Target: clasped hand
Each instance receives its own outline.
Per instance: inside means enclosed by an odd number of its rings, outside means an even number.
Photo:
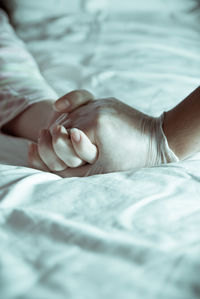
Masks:
[[[66,113],[59,123],[50,123],[48,129],[41,131],[37,144],[31,144],[29,151],[29,163],[32,167],[47,171],[55,172],[63,177],[82,176],[104,173],[129,170],[134,168],[138,168],[158,165],[164,162],[164,158],[170,162],[169,156],[162,158],[166,153],[164,146],[161,125],[161,119],[148,116],[114,98],[110,98],[95,100],[91,93],[84,90],[80,90],[71,92],[58,100],[55,104],[55,109],[61,113]],[[161,147],[158,146],[158,138],[160,138]],[[69,104],[67,108],[66,102]]]

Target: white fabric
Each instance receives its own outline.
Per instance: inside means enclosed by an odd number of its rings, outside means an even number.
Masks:
[[[26,167],[26,141],[0,135],[0,142],[0,232],[0,297],[8,299],[67,299],[100,299],[121,298],[132,299],[196,299],[200,297],[200,243],[199,239],[200,223],[200,159],[199,154],[183,162],[133,171],[80,178],[62,179],[56,175],[35,170]],[[77,13],[65,12],[73,1],[65,1],[60,14],[51,18],[47,18],[44,22],[24,16],[26,26],[18,22],[18,33],[25,41],[37,61],[44,76],[57,93],[61,95],[74,88],[87,88],[99,97],[108,96],[115,96],[138,109],[156,116],[175,105],[199,85],[200,65],[199,10],[195,9],[195,1],[128,0],[122,1],[74,1],[80,5]],[[22,1],[18,3],[34,3],[38,1]],[[53,7],[47,4],[47,13]],[[30,15],[34,15],[33,8]]]
[[[147,137],[148,143],[148,150],[147,157],[145,165],[145,167],[156,166],[163,164],[175,162],[179,162],[179,159],[171,149],[169,146],[167,139],[163,130],[163,125],[165,113],[164,111],[160,116],[161,117],[150,117],[145,115],[145,117],[141,115],[141,132],[142,138],[146,139]],[[141,145],[140,147],[140,153],[142,152]]]
[[[35,61],[27,50],[23,42],[17,38],[16,34],[10,24],[7,16],[4,11],[0,7],[0,128],[27,108],[32,104],[44,100],[57,99],[57,95],[40,74],[38,67]]]

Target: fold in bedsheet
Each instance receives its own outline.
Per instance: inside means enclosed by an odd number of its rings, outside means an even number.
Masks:
[[[61,1],[64,7],[61,11],[55,10],[56,15],[51,18],[48,14],[52,13],[51,7],[45,11],[43,20],[34,19],[29,22],[19,18],[21,8],[27,13],[27,6],[23,4],[25,0],[21,0],[18,12],[14,16],[18,35],[26,42],[28,48],[40,66],[40,70],[45,78],[58,94],[60,96],[71,90],[79,88],[85,88],[90,90],[98,97],[114,96],[143,111],[159,116],[163,110],[169,109],[182,99],[199,85],[199,71],[200,67],[199,48],[199,12],[196,1],[168,1],[154,0],[147,5],[145,1],[126,1],[119,6],[112,4],[107,0],[98,5],[96,1],[86,1],[82,9],[77,12],[68,12],[65,0]],[[40,6],[38,3],[37,12]],[[119,5],[119,0],[115,3]]]
[[[200,154],[182,162],[146,169],[81,178],[62,179],[56,175],[27,168],[26,155],[27,141],[0,134],[0,298],[13,299],[102,299],[198,299],[200,295],[200,243],[199,239],[200,223]],[[199,84],[200,70],[200,13],[196,1],[179,0],[123,1],[114,0],[94,1],[73,1],[73,5],[64,0],[56,1],[56,8],[51,9],[55,1],[51,0],[45,11],[41,9],[46,1],[13,0],[8,2],[18,4],[15,11],[10,11],[18,33],[37,62],[42,74],[52,88],[60,95],[74,88],[87,88],[99,97],[108,96],[115,96],[123,101],[152,115],[159,115],[162,111],[170,108],[180,101]]]
[[[199,280],[200,272],[198,239],[199,235],[200,215],[199,185],[200,175],[196,168],[200,166],[198,160],[171,166],[140,170],[136,173],[129,172],[94,176],[90,178],[76,179],[61,179],[57,176],[25,168],[1,166],[1,181],[0,185],[1,207],[0,233],[1,239],[1,291],[5,298],[28,298],[93,298],[146,298],[150,299],[163,298],[178,298],[182,299],[199,298]]]

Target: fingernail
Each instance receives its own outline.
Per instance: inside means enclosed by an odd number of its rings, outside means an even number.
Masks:
[[[70,130],[71,134],[72,137],[75,142],[79,142],[81,138],[79,130],[75,128],[74,128]]]
[[[62,134],[69,135],[66,127],[62,125],[60,126],[61,132]]]
[[[61,100],[60,100],[54,103],[54,107],[57,111],[57,109],[60,110],[68,109],[70,105],[70,103],[67,99],[63,99]]]

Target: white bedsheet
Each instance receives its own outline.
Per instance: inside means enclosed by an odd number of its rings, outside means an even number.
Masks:
[[[41,172],[27,167],[26,159],[27,141],[0,134],[0,299],[111,299],[191,299],[200,298],[200,155],[196,155],[183,162],[141,170],[79,178],[62,179],[57,175]],[[59,1],[54,12],[52,9],[53,1],[46,8],[43,22],[37,18],[37,13],[27,16],[26,0],[19,0],[20,5],[14,17],[18,33],[24,40],[40,66],[40,70],[59,96],[74,88],[87,88],[95,93],[97,97],[114,96],[133,106],[153,115],[157,115],[173,106],[199,85],[200,69],[200,12],[196,7],[195,1],[179,0],[123,1],[123,6],[119,0],[89,1],[74,1],[73,9],[67,10],[70,1]]]

